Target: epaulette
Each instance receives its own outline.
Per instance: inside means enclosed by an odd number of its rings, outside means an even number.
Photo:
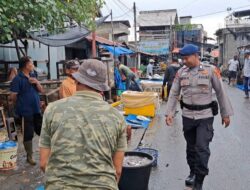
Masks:
[[[202,65],[207,68],[211,68],[209,69],[214,70],[216,67],[215,66],[208,63],[203,63]]]
[[[184,70],[182,71],[187,70],[189,69],[185,64],[182,68],[181,66],[181,70]]]
[[[202,63],[203,66],[207,67],[211,67],[212,65],[208,63]]]

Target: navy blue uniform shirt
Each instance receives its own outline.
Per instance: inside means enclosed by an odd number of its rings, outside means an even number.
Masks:
[[[13,80],[11,84],[11,92],[16,93],[17,93],[16,109],[16,113],[20,116],[31,116],[35,114],[41,113],[40,106],[40,100],[39,93],[35,84],[31,84],[29,81],[28,77],[27,77],[22,73],[24,72],[19,72],[18,74]],[[31,77],[36,77],[35,74],[31,73],[30,76]]]

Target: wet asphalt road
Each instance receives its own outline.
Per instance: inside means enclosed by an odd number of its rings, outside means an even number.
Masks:
[[[211,147],[211,156],[209,164],[210,170],[210,175],[205,179],[204,190],[250,190],[250,100],[245,100],[243,92],[235,88],[227,87],[227,90],[235,111],[235,116],[232,118],[232,122],[230,127],[226,129],[222,127],[220,117],[217,116],[214,123],[215,135],[210,147]],[[150,146],[159,150],[159,154],[158,167],[152,170],[149,188],[149,190],[185,190],[184,181],[189,172],[185,157],[185,143],[182,131],[181,114],[178,114],[173,127],[166,127],[164,119],[164,109],[166,105],[162,105],[161,113],[153,127],[149,130],[145,137],[145,146]],[[18,166],[17,170],[12,171],[5,173],[0,173],[0,190],[33,190],[39,185],[43,183],[43,175],[39,168],[39,165],[32,167],[25,162],[25,157],[22,145],[19,150],[18,162]],[[35,158],[38,162],[39,156],[37,146],[34,148],[35,152]],[[137,145],[140,139],[142,133],[138,132],[138,137],[134,136],[137,140],[135,144]],[[38,144],[37,137],[34,139],[36,145]]]
[[[211,150],[211,155],[209,164],[210,172],[209,176],[205,179],[204,186],[205,190],[250,190],[250,100],[244,100],[244,92],[235,88],[226,86],[230,98],[234,108],[235,114],[231,120],[231,126],[226,129],[221,125],[221,118],[217,116],[214,123],[215,135],[213,141],[210,146]],[[174,127],[166,127],[163,116],[158,126],[162,126],[157,130],[151,147],[158,149],[160,154],[159,159],[158,167],[152,171],[149,187],[149,190],[181,190],[186,189],[184,185],[184,181],[189,172],[189,169],[186,163],[185,154],[185,143],[182,131],[181,114],[178,114],[175,120]],[[164,110],[164,104],[161,109]]]

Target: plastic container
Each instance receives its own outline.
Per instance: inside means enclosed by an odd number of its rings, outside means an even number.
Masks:
[[[150,104],[152,105],[148,105],[141,107],[134,108],[124,107],[125,116],[126,115],[132,114],[135,115],[140,115],[148,117],[154,117],[156,113],[156,108],[154,104]]]
[[[158,163],[158,157],[159,155],[158,150],[150,148],[137,148],[136,151],[147,153],[154,157],[154,162],[152,164],[153,167],[156,167]]]
[[[136,92],[126,91],[122,94],[121,99],[121,100],[124,106],[124,109],[125,115],[133,114],[134,115],[140,115],[148,117],[154,117],[156,113],[156,111],[159,105],[159,97],[157,93],[153,92]]]
[[[152,163],[154,162],[154,158],[150,155],[146,153],[135,151],[133,152],[127,152],[126,151],[125,156],[139,156],[143,158],[145,158],[145,157],[151,160],[151,161],[149,164],[141,166],[129,167],[123,167],[123,169],[121,177],[119,184],[119,190],[148,190],[148,185],[150,177],[150,175],[152,167]]]
[[[9,140],[8,135],[8,133],[5,127],[1,127],[3,128],[0,128],[0,143],[5,142]]]
[[[16,168],[17,154],[17,143],[13,141],[6,141],[8,142],[4,142],[0,143],[0,170],[9,170],[14,169]]]

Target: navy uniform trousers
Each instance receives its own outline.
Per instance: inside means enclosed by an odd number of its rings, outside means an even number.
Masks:
[[[214,119],[213,117],[205,119],[194,120],[189,118],[183,117],[183,128],[184,134],[187,144],[186,151],[188,164],[192,173],[197,175],[198,176],[204,176],[208,175],[209,171],[208,167],[208,163],[210,155],[209,143],[212,141],[214,132],[213,127],[213,123]]]

